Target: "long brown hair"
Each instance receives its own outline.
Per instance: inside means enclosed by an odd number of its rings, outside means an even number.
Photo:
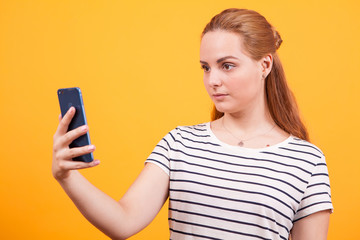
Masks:
[[[279,127],[285,131],[299,138],[310,141],[306,128],[300,119],[299,112],[294,95],[288,87],[284,71],[278,55],[276,51],[280,46],[282,42],[280,35],[262,15],[252,10],[231,8],[225,10],[212,18],[210,22],[207,24],[202,33],[202,38],[208,31],[223,30],[240,34],[243,40],[242,44],[245,48],[248,54],[255,60],[259,60],[269,53],[273,55],[273,65],[270,73],[265,80],[265,90],[267,105],[272,118]],[[212,114],[212,121],[221,117],[225,114],[218,111],[214,106]]]

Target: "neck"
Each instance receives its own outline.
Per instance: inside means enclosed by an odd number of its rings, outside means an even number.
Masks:
[[[275,124],[265,104],[261,108],[260,106],[253,108],[249,108],[241,112],[233,113],[225,113],[222,120],[224,125],[231,131],[239,136],[247,137],[262,133],[267,130],[271,128]]]

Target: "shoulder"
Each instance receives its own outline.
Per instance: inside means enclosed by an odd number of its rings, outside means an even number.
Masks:
[[[314,144],[302,139],[292,136],[291,139],[291,141],[289,141],[289,146],[292,146],[290,147],[295,148],[301,150],[306,151],[315,155],[319,156],[324,156],[324,154],[322,150],[317,146]]]
[[[294,136],[291,136],[287,142],[288,143],[279,147],[279,151],[283,152],[283,153],[291,155],[294,158],[303,160],[304,164],[306,162],[313,166],[315,166],[321,164],[325,164],[325,156],[322,150],[314,144],[302,139],[298,138]]]
[[[171,138],[174,143],[176,142],[180,142],[183,144],[188,144],[192,145],[194,144],[207,142],[211,141],[211,137],[209,131],[209,123],[199,123],[201,124],[182,126],[178,126],[168,133],[167,138]]]
[[[206,135],[208,131],[208,126],[207,128],[208,123],[200,123],[202,124],[190,125],[186,125],[178,126],[170,131],[168,134],[169,136],[169,134],[175,137],[176,136],[184,136],[188,135],[197,136]]]
[[[208,126],[209,123],[202,123],[200,124],[184,126],[180,126],[176,127],[173,131],[180,133],[182,132],[184,133],[188,133],[194,135],[205,135],[207,134]]]

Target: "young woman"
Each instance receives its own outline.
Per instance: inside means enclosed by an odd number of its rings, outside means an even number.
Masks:
[[[98,165],[98,160],[88,163],[71,161],[74,157],[94,151],[94,146],[69,149],[69,143],[89,130],[86,126],[67,132],[67,128],[75,111],[72,107],[60,122],[54,137],[53,158],[53,175],[86,218],[98,228],[113,239],[125,239],[139,231],[149,224],[169,196],[169,213],[170,239],[289,239],[290,235],[293,240],[315,240],[326,239],[330,212],[332,208],[329,180],[324,155],[317,147],[308,142],[308,134],[300,119],[294,98],[286,83],[285,76],[278,56],[276,52],[282,41],[277,31],[258,12],[242,9],[227,9],[214,17],[207,25],[202,34],[200,50],[200,62],[204,72],[204,84],[215,106],[212,122],[191,126],[178,127],[167,134],[159,143],[149,157],[142,172],[121,200],[117,202],[96,188],[83,177],[77,170]]]

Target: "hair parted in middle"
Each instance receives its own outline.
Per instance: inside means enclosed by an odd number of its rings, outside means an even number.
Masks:
[[[207,32],[216,31],[226,31],[239,34],[242,41],[238,44],[243,44],[245,50],[251,58],[257,61],[269,54],[273,55],[273,61],[272,70],[265,80],[265,92],[267,104],[270,114],[276,124],[286,132],[291,134],[299,138],[309,141],[308,133],[304,125],[301,120],[295,98],[288,86],[283,68],[279,57],[276,51],[280,46],[282,42],[280,35],[270,23],[260,14],[252,10],[231,8],[225,10],[213,17],[209,23],[205,27],[201,36],[202,38]],[[221,117],[225,114],[218,111],[214,106],[212,121]]]

